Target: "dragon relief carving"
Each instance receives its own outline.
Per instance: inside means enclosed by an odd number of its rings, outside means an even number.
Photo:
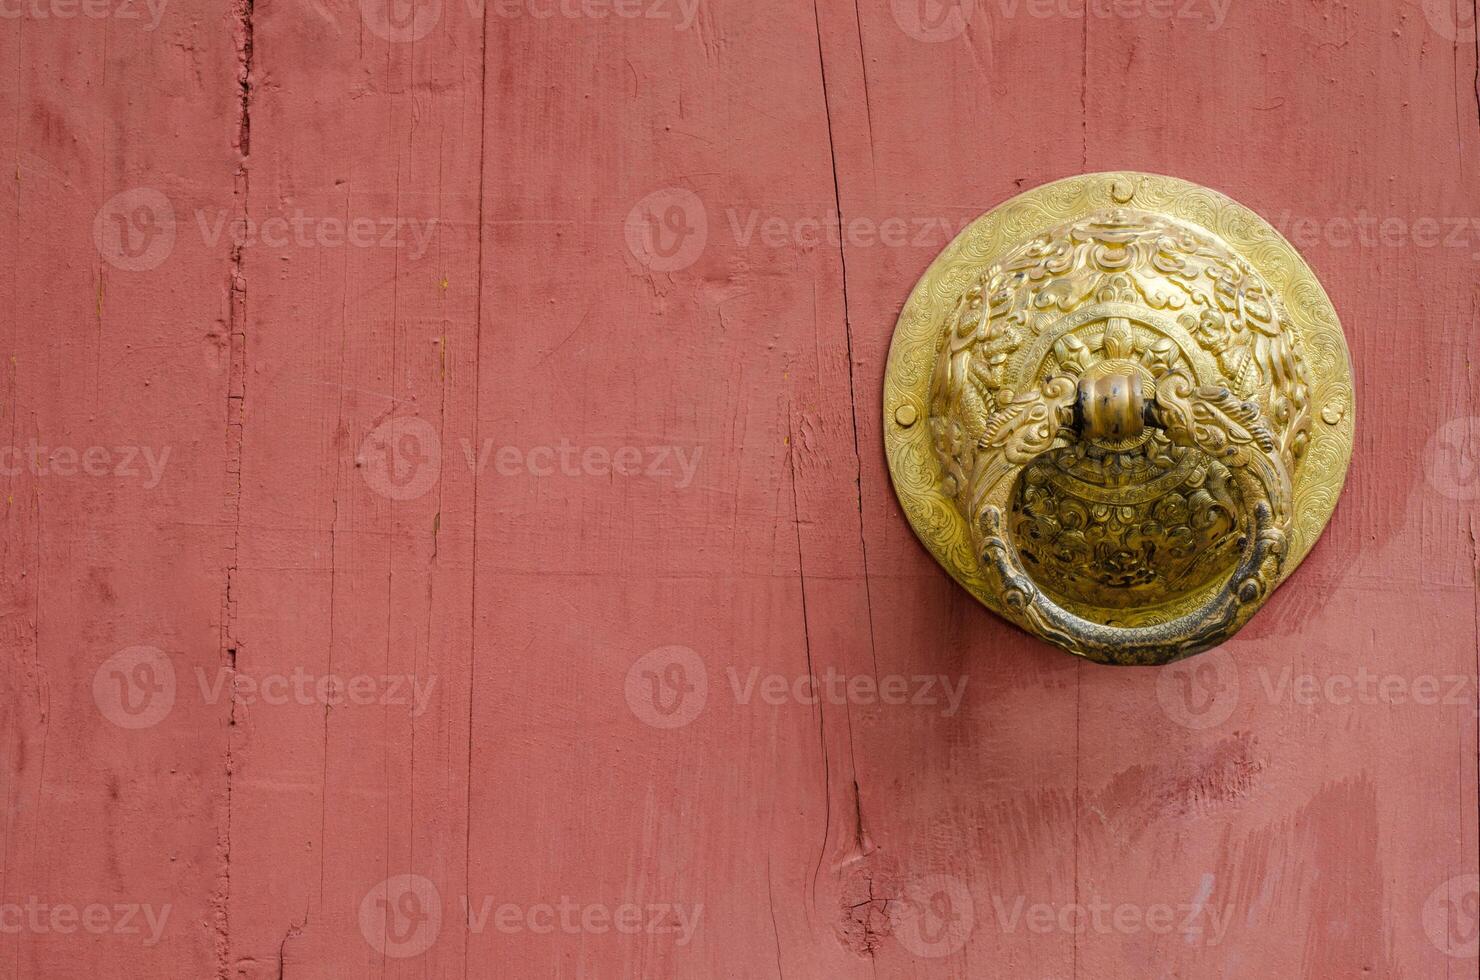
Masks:
[[[1291,505],[1291,479],[1310,441],[1310,394],[1298,335],[1263,279],[1221,241],[1191,226],[1149,212],[1119,208],[1100,211],[1042,233],[992,265],[964,290],[947,320],[931,383],[930,434],[946,492],[966,518],[977,556],[1001,575],[1004,595],[1039,631],[1071,629],[1035,607],[1037,591],[1045,588],[1084,617],[1075,630],[1141,609],[1176,609],[1180,601],[1230,579],[1234,605],[1216,616],[1234,616],[1240,595],[1263,595],[1270,562],[1278,564]],[[1076,439],[1076,401],[1079,382],[1114,373],[1142,387],[1149,426],[1126,439]],[[1168,643],[1203,643],[1210,627],[1207,622]],[[1258,562],[1248,569],[1251,535],[1258,535]]]

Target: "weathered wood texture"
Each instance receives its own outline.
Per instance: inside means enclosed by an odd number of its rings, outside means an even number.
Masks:
[[[0,975],[15,978],[92,975],[197,977],[211,975],[226,954],[227,705],[188,696],[196,670],[212,674],[227,662],[221,620],[233,514],[228,393],[232,344],[230,247],[186,233],[186,216],[195,209],[232,211],[236,204],[239,19],[224,6],[158,22],[139,4],[140,19],[41,18],[6,7],[0,25],[0,104],[6,165],[0,231],[3,354],[0,567],[0,801]],[[146,688],[166,707],[166,669],[173,669],[180,684],[166,723],[134,728],[153,719]],[[168,231],[171,209],[182,219],[173,242]]]
[[[0,977],[1063,977],[1474,977],[1480,930],[1477,830],[1476,338],[1480,127],[1474,18],[1446,0],[1287,4],[1266,0],[1089,3],[1025,0],[831,2],[359,0],[98,6],[0,5],[0,150],[10,165],[0,201],[0,447],[0,693]],[[1327,537],[1251,625],[1225,648],[1167,670],[1097,669],[1028,639],[974,604],[919,548],[893,498],[882,454],[878,397],[893,320],[916,277],[965,221],[1021,189],[1076,171],[1162,171],[1219,188],[1273,220],[1303,248],[1342,314],[1358,379],[1358,447],[1348,486]]]

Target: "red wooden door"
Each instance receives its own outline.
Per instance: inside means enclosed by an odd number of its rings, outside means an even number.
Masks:
[[[0,977],[1474,977],[1480,929],[1477,841],[1476,272],[1480,251],[1476,27],[1467,1],[882,0],[800,3],[723,0],[151,0],[0,0],[0,241],[8,258],[0,274],[0,694]],[[1079,662],[1006,626],[954,585],[914,539],[888,485],[879,421],[884,358],[900,304],[931,259],[969,219],[1025,187],[1107,168],[1166,172],[1220,189],[1268,217],[1302,249],[1333,297],[1353,353],[1359,415],[1354,463],[1336,518],[1312,555],[1242,634],[1221,649],[1169,669],[1108,669]]]

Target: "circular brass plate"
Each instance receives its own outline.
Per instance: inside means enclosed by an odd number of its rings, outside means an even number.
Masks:
[[[966,289],[988,267],[1025,242],[1049,230],[1109,208],[1123,207],[1160,214],[1192,225],[1222,240],[1271,286],[1298,335],[1308,375],[1312,421],[1309,444],[1293,479],[1294,514],[1288,553],[1276,584],[1288,577],[1310,551],[1335,509],[1351,456],[1354,431],[1354,398],[1349,355],[1337,314],[1316,276],[1286,239],[1260,216],[1216,191],[1168,176],[1126,172],[1108,172],[1072,177],[1035,188],[1011,199],[974,221],[933,261],[910,295],[897,322],[886,369],[883,411],[886,451],[895,491],[917,536],[947,571],[989,609],[1004,615],[1002,602],[992,589],[974,552],[965,519],[942,487],[943,472],[932,446],[930,416],[932,376],[951,312]],[[1194,606],[1201,595],[1169,607],[1106,616],[1105,609],[1079,608],[1075,613],[1117,626],[1164,622]]]

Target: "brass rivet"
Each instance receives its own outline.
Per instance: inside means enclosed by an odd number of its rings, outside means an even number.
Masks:
[[[903,404],[897,408],[894,414],[894,418],[897,424],[906,428],[913,426],[917,420],[918,416],[917,411],[913,405],[909,404]]]
[[[1118,177],[1112,182],[1110,194],[1115,203],[1126,204],[1134,197],[1135,187],[1129,179],[1122,177]]]

